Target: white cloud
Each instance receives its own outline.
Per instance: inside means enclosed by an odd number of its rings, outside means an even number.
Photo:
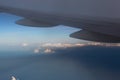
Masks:
[[[47,44],[43,44],[42,47],[57,48],[64,48],[77,47],[82,47],[87,45],[85,44],[76,44],[64,43],[45,43]]]
[[[111,47],[119,47],[120,45],[120,43],[106,43],[94,42],[90,42],[92,43],[88,43],[88,45],[98,46],[102,46]]]
[[[41,51],[38,49],[34,49],[34,53],[39,53]]]
[[[10,77],[13,79],[10,80],[17,80],[14,76]]]
[[[45,48],[44,53],[53,53],[56,52],[51,49],[46,49]]]
[[[41,44],[42,45],[38,46],[40,44],[37,45],[38,44],[34,45],[34,50],[33,47],[29,47],[29,44],[27,43],[23,43],[22,46],[27,48],[23,48],[29,50],[31,49],[29,48],[33,49],[34,54],[35,53],[45,54],[43,53],[54,53],[58,51],[56,50],[62,49],[71,48],[78,47],[91,46],[99,46],[112,47],[120,47],[120,43],[114,44],[116,43],[112,44],[114,43],[102,43],[95,42],[91,42],[87,43],[47,43]]]
[[[22,43],[23,48],[24,47],[27,47],[28,45],[28,43]]]

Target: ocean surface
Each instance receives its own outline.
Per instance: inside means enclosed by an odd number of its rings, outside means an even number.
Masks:
[[[120,80],[120,47],[113,47],[95,46],[85,46],[81,47],[78,47],[61,49],[55,50],[57,51],[53,53],[41,54],[34,54],[31,52],[27,51],[23,52],[18,51],[14,52],[15,51],[3,52],[1,50],[0,55],[0,80],[13,80],[12,77],[13,76],[18,80]]]

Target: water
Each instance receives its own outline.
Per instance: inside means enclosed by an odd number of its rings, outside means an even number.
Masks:
[[[2,58],[0,61],[1,66],[0,67],[0,80],[10,80],[12,75],[13,76],[14,76],[20,80],[118,80],[120,79],[119,74],[120,76],[120,48],[118,47],[109,47],[91,46],[86,46],[82,47],[78,47],[63,49],[59,49],[58,52],[51,54],[43,54],[31,55],[15,57],[10,57]]]

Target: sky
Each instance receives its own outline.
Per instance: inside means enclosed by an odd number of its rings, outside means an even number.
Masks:
[[[3,13],[1,13],[0,16],[0,23],[1,21],[0,26],[0,51],[24,51],[32,49],[36,47],[37,47],[37,51],[36,49],[34,50],[33,51],[37,53],[38,52],[38,47],[43,46],[47,44],[49,46],[54,44],[55,45],[61,47],[61,46],[63,47],[67,45],[71,46],[74,45],[78,44],[79,43],[85,43],[85,41],[83,40],[76,39],[69,37],[70,34],[74,32],[81,30],[77,28],[74,28],[66,26],[60,25],[50,28],[46,28],[32,27],[24,26],[16,24],[15,25],[15,21],[22,19],[22,17],[19,17],[14,15]],[[45,50],[48,52],[50,52],[50,50],[48,49]],[[29,47],[29,49],[27,48],[24,47]]]
[[[20,17],[8,14],[6,14],[2,13],[1,15],[0,13],[0,18],[1,16],[0,20],[1,24],[0,25],[1,26],[0,29],[1,35],[0,33],[1,38],[0,40],[0,44],[16,44],[24,42],[33,43],[31,44],[38,43],[44,43],[46,42],[59,43],[57,42],[62,43],[67,43],[65,42],[72,43],[76,43],[81,41],[79,40],[68,37],[70,36],[68,35],[76,31],[78,31],[80,30],[76,28],[66,27],[61,25],[51,28],[43,28],[29,27],[15,24],[15,20],[16,21],[20,19],[22,18]]]

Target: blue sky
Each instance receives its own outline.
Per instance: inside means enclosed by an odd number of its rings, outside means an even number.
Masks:
[[[0,29],[1,35],[0,33],[1,38],[0,40],[0,44],[12,44],[10,43],[15,44],[23,42],[36,43],[52,42],[57,43],[57,42],[62,43],[74,43],[81,42],[81,40],[73,39],[69,37],[69,33],[70,34],[74,32],[79,30],[79,29],[68,27],[63,26],[61,25],[56,27],[50,28],[44,28],[28,27],[15,24],[15,21],[21,19],[21,17],[16,16],[8,14],[3,13],[1,14],[0,15]]]

